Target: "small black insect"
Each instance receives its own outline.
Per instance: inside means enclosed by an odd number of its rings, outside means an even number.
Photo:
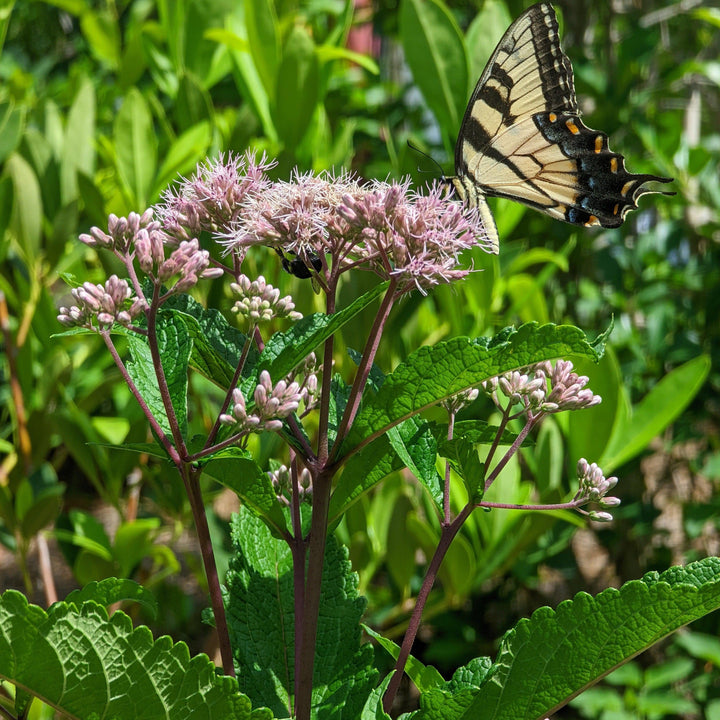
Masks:
[[[314,275],[309,266],[316,272],[320,272],[323,266],[322,259],[317,255],[313,253],[309,254],[306,260],[294,254],[289,258],[284,255],[282,251],[276,248],[276,251],[282,259],[282,266],[285,271],[300,279],[309,279]]]

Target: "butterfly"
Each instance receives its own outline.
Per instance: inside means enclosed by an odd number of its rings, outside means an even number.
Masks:
[[[643,194],[657,192],[670,195],[675,193],[647,189],[644,184],[651,181],[666,183],[673,179],[649,174],[634,174],[626,170],[623,156],[609,150],[607,134],[587,128],[581,120],[575,94],[572,65],[560,45],[557,18],[551,4],[540,3],[531,7],[513,22],[499,43],[478,81],[464,115],[455,150],[456,177],[448,178],[459,198],[478,210],[491,240],[497,249],[497,229],[485,198],[491,196],[508,198],[575,225],[618,228]]]

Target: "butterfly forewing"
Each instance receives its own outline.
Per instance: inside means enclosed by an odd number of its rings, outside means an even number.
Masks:
[[[575,224],[615,227],[621,224],[627,212],[637,207],[636,202],[641,195],[651,191],[642,186],[647,181],[671,182],[668,178],[651,175],[637,175],[626,171],[623,157],[610,151],[606,134],[588,128],[581,122],[575,96],[572,67],[560,45],[556,14],[549,4],[541,3],[530,8],[511,25],[499,43],[476,86],[465,113],[455,151],[456,177],[453,182],[458,193],[468,204],[478,207],[489,222],[488,232],[497,242],[497,234],[484,198],[488,196],[504,197],[521,202],[559,219]]]

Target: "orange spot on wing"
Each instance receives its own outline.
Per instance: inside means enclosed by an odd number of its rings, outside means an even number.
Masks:
[[[555,113],[551,112],[548,116],[549,121],[553,123],[557,121],[557,116]]]
[[[618,169],[618,165],[617,158],[613,157],[610,164],[610,169],[612,173],[616,173]]]
[[[602,151],[603,147],[603,139],[601,135],[597,135],[595,139],[595,153],[599,153]]]
[[[573,134],[577,134],[581,131],[579,129],[572,120],[567,120],[565,124],[569,131]]]
[[[588,220],[583,224],[586,226],[591,226],[600,224],[600,223],[597,217],[593,215],[590,215]]]

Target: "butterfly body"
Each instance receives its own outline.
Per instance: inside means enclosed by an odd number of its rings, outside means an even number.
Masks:
[[[581,120],[575,93],[572,67],[560,44],[557,20],[552,5],[541,3],[531,7],[512,24],[501,40],[480,77],[466,109],[455,149],[456,176],[451,180],[458,196],[481,213],[489,236],[497,246],[497,230],[485,199],[489,196],[504,197],[520,202],[556,218],[576,225],[614,227],[621,225],[628,211],[636,208],[639,196],[653,191],[643,187],[647,181],[671,182],[669,178],[646,174],[636,174],[626,171],[623,156],[609,150],[607,134],[587,128]]]

